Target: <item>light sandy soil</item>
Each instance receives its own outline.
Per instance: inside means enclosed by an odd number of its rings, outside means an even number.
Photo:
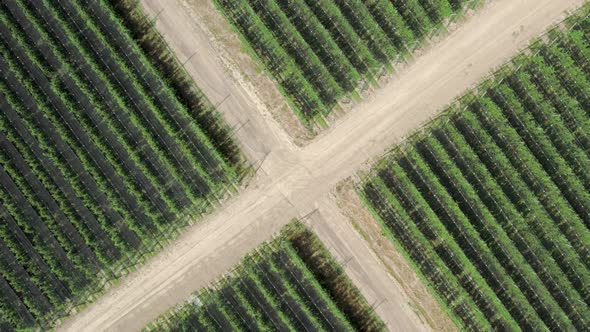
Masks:
[[[456,330],[455,325],[439,305],[412,267],[390,239],[383,234],[381,227],[375,220],[372,214],[363,205],[358,195],[353,181],[347,180],[340,183],[335,190],[333,199],[327,202],[324,206],[335,207],[334,201],[343,217],[335,218],[337,210],[330,214],[334,220],[329,223],[330,228],[346,229],[348,232],[334,231],[324,236],[322,230],[315,230],[321,238],[325,238],[325,243],[329,243],[333,237],[341,238],[349,244],[333,246],[337,249],[342,248],[354,248],[354,263],[359,259],[355,257],[364,258],[360,267],[354,266],[345,268],[352,270],[347,273],[355,280],[355,275],[360,274],[361,278],[355,283],[376,288],[364,291],[365,296],[371,296],[376,295],[375,300],[387,300],[377,308],[377,312],[389,322],[396,322],[396,328],[405,331],[411,330],[412,325],[402,324],[410,318],[418,317],[423,325],[435,331],[451,331]],[[376,254],[371,262],[367,262],[368,254],[356,252],[361,245],[349,245],[351,241],[359,241],[359,237],[364,241],[366,247]],[[413,311],[411,315],[406,314],[409,308]],[[380,283],[379,280],[386,280],[388,283]],[[391,304],[392,299],[399,301]],[[322,221],[317,225],[324,225]],[[366,271],[372,267],[373,271]],[[404,308],[395,308],[402,305]]]
[[[227,21],[209,0],[142,0],[144,11],[151,17],[158,15],[157,27],[160,32],[169,42],[177,56],[213,104],[219,105],[218,110],[222,113],[229,124],[236,128],[242,124],[247,124],[239,130],[240,142],[250,145],[243,146],[246,153],[259,159],[272,150],[291,141],[301,144],[307,140],[309,134],[286,104],[275,84],[247,54],[242,43],[237,34],[230,30]]]
[[[450,319],[441,311],[439,306],[413,272],[402,257],[393,265],[389,260],[385,266],[382,255],[386,254],[388,258],[392,256],[389,251],[383,253],[375,254],[375,249],[382,249],[375,246],[373,242],[367,242],[359,234],[351,222],[366,222],[368,227],[376,225],[372,217],[366,214],[364,220],[360,219],[362,213],[367,211],[359,204],[358,197],[354,191],[342,192],[336,197],[327,196],[321,199],[317,210],[303,220],[318,236],[336,258],[344,267],[347,274],[355,285],[361,286],[361,290],[366,299],[375,309],[377,314],[387,323],[390,330],[395,331],[449,331],[454,330],[454,326]],[[341,204],[345,202],[353,211],[342,209]],[[420,292],[421,297],[416,296]]]
[[[210,35],[199,28],[181,0],[168,0],[156,23],[175,49],[185,49],[185,55],[194,49],[200,52],[187,63],[187,68],[215,104],[229,92],[233,96],[221,105],[231,124],[248,120],[249,130],[238,131],[237,136],[249,156],[255,160],[266,157],[259,172],[242,191],[196,225],[187,229],[180,238],[80,313],[63,324],[59,329],[74,331],[89,331],[100,330],[127,331],[138,330],[174,304],[182,302],[190,292],[206,285],[236,264],[247,252],[268,239],[295,216],[303,216],[319,207],[326,227],[335,227],[336,220],[342,220],[338,210],[325,205],[337,184],[376,160],[389,146],[400,141],[434,116],[462,92],[471,87],[523,48],[531,38],[538,36],[550,26],[565,17],[564,10],[571,10],[581,5],[584,0],[493,0],[455,31],[425,52],[393,79],[349,112],[305,147],[300,148],[293,144],[268,112],[263,110],[245,81],[236,80],[235,73],[227,71],[208,39]],[[400,288],[388,293],[387,303],[398,308],[384,318],[392,329],[420,330],[429,328],[407,304],[409,296]],[[371,250],[365,250],[366,242],[353,240],[338,241],[337,232],[345,232],[346,222],[341,227],[320,231],[323,240],[334,246],[333,252],[353,251],[356,255],[354,262],[377,262]],[[381,289],[385,279],[353,277],[372,267],[364,264],[347,264],[347,270],[361,290],[371,299],[371,293]],[[141,0],[152,13],[159,11],[164,1]],[[356,247],[341,248],[342,243]]]

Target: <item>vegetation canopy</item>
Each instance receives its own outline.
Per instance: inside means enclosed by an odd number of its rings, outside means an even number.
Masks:
[[[222,279],[190,296],[185,304],[172,310],[149,325],[145,331],[380,331],[385,330],[385,325],[374,313],[372,309],[315,234],[297,220],[285,227],[281,233],[273,240],[260,246]]]
[[[104,289],[105,284],[119,277],[176,234],[179,228],[207,211],[234,188],[245,168],[242,156],[213,108],[174,58],[161,38],[136,7],[122,0],[7,0],[0,3],[0,182],[0,329],[50,327],[54,321],[95,297]]]
[[[376,78],[385,70],[392,70],[391,64],[403,62],[432,35],[441,31],[447,23],[457,18],[468,5],[474,6],[479,0],[294,0],[287,1],[268,0],[213,0],[242,36],[254,55],[276,80],[280,89],[304,124],[310,127],[314,122],[323,123],[322,118],[330,113],[347,94],[357,100],[359,90],[376,82]]]
[[[468,93],[428,127],[397,148],[379,164],[361,186],[360,193],[385,230],[417,268],[443,304],[467,330],[587,330],[590,326],[590,111],[590,20],[586,15],[590,7],[586,6],[560,28],[549,31],[546,40],[535,41],[528,52],[517,57],[474,91]]]

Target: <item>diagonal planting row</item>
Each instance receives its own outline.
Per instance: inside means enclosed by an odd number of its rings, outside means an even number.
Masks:
[[[442,302],[465,328],[477,330],[488,328],[515,330],[587,330],[590,326],[590,152],[588,148],[590,87],[590,18],[578,15],[567,22],[568,30],[555,29],[549,33],[550,40],[532,44],[530,53],[522,55],[496,73],[495,77],[464,97],[424,131],[416,135],[376,166],[371,177],[362,185],[361,196],[391,237],[414,263]]]
[[[450,19],[461,12],[466,5],[477,1],[453,0],[419,1],[378,0],[370,1],[344,0],[303,0],[287,1],[265,0],[215,0],[216,4],[252,48],[254,54],[270,72],[302,121],[307,125],[330,112],[346,94],[356,95],[356,90],[363,81],[375,82],[375,78],[383,68],[391,69],[391,63],[404,61],[431,34],[441,28]]]
[[[230,190],[238,179],[237,170],[243,170],[242,157],[217,150],[231,141],[214,117],[197,114],[211,111],[212,107],[181,74],[177,74],[181,83],[172,86],[170,77],[158,69],[151,58],[145,55],[109,4],[101,0],[7,0],[0,5],[0,216],[0,289],[0,323],[15,328],[47,327],[75,306],[83,304],[103,289],[105,282],[117,277],[176,233],[176,228],[186,224],[191,217],[204,213]],[[192,92],[178,92],[177,86],[182,86]]]
[[[590,23],[586,7],[566,23],[567,29],[554,29],[549,34],[550,40],[533,43],[529,53],[518,56],[514,61],[497,72],[495,77],[464,97],[440,118],[381,162],[362,186],[361,196],[389,234],[415,264],[442,302],[467,329],[487,328],[517,330],[586,330],[590,325],[590,208],[588,129],[590,93]]]
[[[298,222],[293,222],[284,229],[276,239],[257,248],[226,276],[212,286],[198,291],[189,297],[186,304],[167,313],[149,325],[146,329],[160,331],[175,331],[179,330],[192,331],[269,331],[377,331],[385,329],[383,323],[372,312],[367,303],[313,233]]]

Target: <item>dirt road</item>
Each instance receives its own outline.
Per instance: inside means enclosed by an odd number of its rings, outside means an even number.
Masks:
[[[304,221],[318,236],[324,244],[344,267],[346,272],[355,285],[363,285],[362,291],[367,301],[373,305],[378,313],[387,323],[392,330],[403,331],[417,331],[440,330],[441,323],[434,328],[429,325],[423,314],[422,310],[416,310],[415,305],[410,304],[411,300],[405,295],[401,284],[384,270],[381,262],[375,254],[359,236],[348,220],[342,213],[331,197],[324,197],[319,203],[319,208]],[[440,312],[436,304],[433,309]]]
[[[321,208],[324,220],[336,220],[322,205],[337,183],[366,166],[368,161],[377,158],[392,144],[398,142],[433,116],[462,92],[475,84],[525,46],[530,39],[541,34],[545,29],[565,16],[564,11],[579,7],[584,0],[502,0],[492,1],[460,27],[424,53],[394,79],[341,118],[337,123],[303,148],[291,144],[271,117],[261,116],[251,92],[235,81],[234,73],[226,70],[202,30],[195,28],[193,19],[180,0],[169,0],[159,16],[158,25],[175,49],[198,49],[201,55],[187,67],[215,104],[231,91],[232,101],[221,106],[236,108],[223,111],[229,118],[238,114],[252,123],[252,130],[237,133],[250,158],[256,159],[268,153],[260,171],[248,186],[196,226],[187,229],[183,236],[147,264],[130,275],[96,302],[61,326],[62,330],[79,331],[109,330],[124,331],[137,330],[174,304],[182,302],[190,292],[206,285],[239,261],[248,251],[267,239],[295,216],[302,216],[317,208]],[[377,310],[393,329],[415,330],[428,329],[404,304],[407,300],[402,290],[390,292],[388,302],[397,305],[399,310],[384,310],[382,305]],[[357,284],[366,295],[380,287],[381,278],[356,278]],[[359,261],[372,261],[370,251],[359,248],[334,248],[343,251],[351,250],[365,256],[354,258]],[[154,0],[141,0],[149,11],[158,12],[163,5]],[[363,246],[362,241],[349,241],[345,244]],[[321,238],[327,241],[331,231],[324,231]],[[342,242],[334,238],[331,242],[333,246],[340,246]]]
[[[237,137],[243,150],[251,161],[261,160],[267,153],[283,148],[290,149],[292,145],[289,136],[273,118],[251,83],[238,70],[237,65],[247,64],[245,60],[237,64],[230,59],[234,54],[226,54],[232,50],[226,49],[229,41],[225,41],[223,46],[213,41],[222,38],[226,39],[236,35],[226,31],[229,36],[225,37],[214,25],[228,27],[224,19],[209,0],[176,0],[172,1],[156,0],[141,0],[145,11],[150,17],[158,17],[157,28],[168,41],[178,58],[185,66],[203,92],[224,116],[225,121],[234,128],[238,128]],[[232,44],[240,42],[237,38],[232,43],[231,47],[240,47]]]

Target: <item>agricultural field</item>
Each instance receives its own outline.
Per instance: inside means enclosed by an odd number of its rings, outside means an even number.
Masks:
[[[347,331],[378,331],[385,330],[385,325],[374,313],[372,309],[314,233],[298,221],[294,221],[286,226],[274,240],[261,245],[243,259],[240,264],[212,285],[193,293],[184,305],[178,307],[163,315],[146,327],[144,331]]]
[[[49,328],[59,318],[70,313],[101,293],[106,285],[159,249],[185,225],[209,210],[234,189],[244,169],[244,161],[219,116],[177,62],[152,26],[135,7],[135,1],[77,0],[5,0],[0,5],[0,164],[0,329]]]
[[[477,4],[478,0],[412,0],[408,1],[390,0],[363,1],[351,0],[301,0],[287,1],[265,0],[213,0],[239,33],[254,55],[274,78],[280,90],[285,96],[303,123],[309,127],[315,123],[323,123],[323,119],[347,96],[357,100],[359,89],[376,83],[376,79],[384,70],[391,71],[394,64],[403,62],[432,35],[441,31],[447,23],[462,13],[467,6]]]
[[[563,27],[553,29],[544,38],[533,43],[530,49],[496,72],[494,76],[464,96],[424,130],[417,133],[402,145],[397,147],[374,168],[358,191],[387,234],[407,256],[460,327],[470,330],[585,331],[590,327],[590,21],[587,5],[581,13],[568,20]]]

